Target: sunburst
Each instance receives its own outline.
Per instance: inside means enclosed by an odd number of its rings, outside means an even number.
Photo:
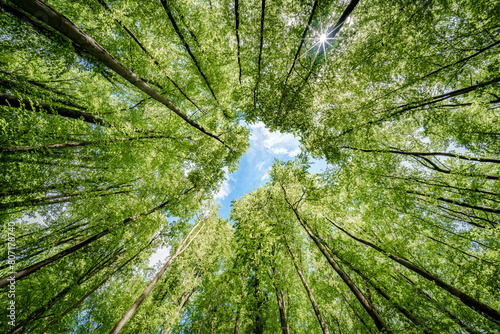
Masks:
[[[333,24],[327,24],[323,27],[323,23],[320,23],[319,29],[309,26],[309,30],[312,32],[311,37],[304,38],[305,41],[312,43],[312,44],[299,58],[299,59],[304,57],[309,54],[310,51],[316,48],[316,50],[313,62],[315,62],[320,52],[324,56],[326,64],[328,67],[327,54],[328,46],[332,46],[331,42],[334,40],[338,40],[342,38],[338,37],[329,37],[332,31],[334,31],[338,26],[332,27]]]

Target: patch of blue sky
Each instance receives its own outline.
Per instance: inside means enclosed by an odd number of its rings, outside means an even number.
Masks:
[[[293,160],[301,151],[299,140],[290,133],[270,132],[261,121],[248,126],[251,132],[250,139],[250,146],[247,152],[243,156],[240,162],[239,169],[231,174],[226,173],[225,181],[221,185],[214,198],[221,206],[219,213],[221,217],[228,219],[231,208],[231,202],[250,192],[254,189],[266,183],[270,178],[268,173],[275,159],[286,161]],[[308,172],[315,173],[322,173],[326,168],[326,161],[322,160],[311,160],[311,166]]]

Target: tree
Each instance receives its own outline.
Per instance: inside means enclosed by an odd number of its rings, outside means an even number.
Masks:
[[[0,2],[0,227],[3,238],[0,265],[0,296],[8,303],[11,281],[15,277],[16,325],[0,323],[3,332],[58,333],[69,332],[318,333],[340,332],[487,333],[500,331],[499,175],[499,63],[500,3],[493,1],[410,1],[250,0],[170,1],[90,0],[82,2],[22,0]],[[293,161],[273,163],[270,181],[233,202],[229,221],[217,217],[217,207],[211,200],[227,173],[234,172],[248,146],[249,124],[261,120],[269,129],[295,134],[304,152]],[[322,174],[309,174],[309,157],[325,159],[330,168]],[[147,260],[159,249],[169,249],[169,256],[153,266]],[[0,318],[7,319],[7,307],[1,307]]]

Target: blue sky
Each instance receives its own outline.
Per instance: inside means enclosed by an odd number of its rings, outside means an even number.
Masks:
[[[229,216],[231,201],[239,198],[245,193],[249,193],[254,189],[264,184],[270,179],[268,172],[273,163],[274,159],[278,159],[286,161],[294,159],[301,151],[298,139],[289,133],[271,132],[266,128],[262,122],[258,122],[248,126],[251,132],[250,139],[250,149],[245,153],[240,162],[239,169],[235,172],[231,174],[226,174],[226,179],[221,185],[218,192],[215,196],[215,201],[221,204],[219,215],[227,219]],[[317,173],[326,169],[326,162],[322,160],[312,160],[312,165],[309,171],[313,173]]]
[[[231,200],[240,198],[243,195],[264,184],[270,179],[268,172],[273,163],[274,159],[278,159],[286,161],[294,159],[301,151],[298,139],[290,134],[275,132],[270,132],[261,121],[248,126],[251,132],[249,149],[243,156],[240,162],[239,169],[235,172],[230,174],[226,173],[226,179],[221,185],[214,197],[215,201],[221,205],[219,215],[228,220],[231,207]],[[149,265],[152,266],[160,261],[163,263],[170,252],[170,247],[164,247],[159,249],[151,255]],[[326,161],[322,160],[311,160],[311,165],[309,172],[314,173],[318,173],[325,170],[326,166]]]

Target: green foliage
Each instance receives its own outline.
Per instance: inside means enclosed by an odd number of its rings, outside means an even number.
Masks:
[[[122,329],[127,333],[234,333],[321,333],[365,333],[380,330],[409,333],[495,333],[500,331],[500,243],[499,65],[500,1],[353,1],[349,2],[276,0],[270,1],[136,1],[124,0],[48,1],[45,9],[28,0],[0,2],[0,229],[3,237],[0,268],[3,279],[12,274],[8,259],[14,247],[16,279],[16,326],[7,325],[8,286],[1,290],[0,330],[35,333],[106,333],[111,331],[188,236],[189,241]],[[292,133],[299,138],[304,152],[293,161],[273,163],[270,182],[234,201],[229,221],[220,218],[211,199],[227,173],[234,172],[249,145],[247,124],[262,120],[269,129]],[[310,173],[310,157],[326,159],[330,168],[321,175]],[[149,258],[161,248],[170,254],[150,267]],[[323,45],[318,39],[336,29],[336,38]],[[71,23],[93,48],[77,42]],[[71,24],[53,20],[58,14],[66,16]],[[112,65],[98,56],[110,54]],[[13,232],[16,245],[8,245]],[[138,89],[138,81],[150,89]]]

